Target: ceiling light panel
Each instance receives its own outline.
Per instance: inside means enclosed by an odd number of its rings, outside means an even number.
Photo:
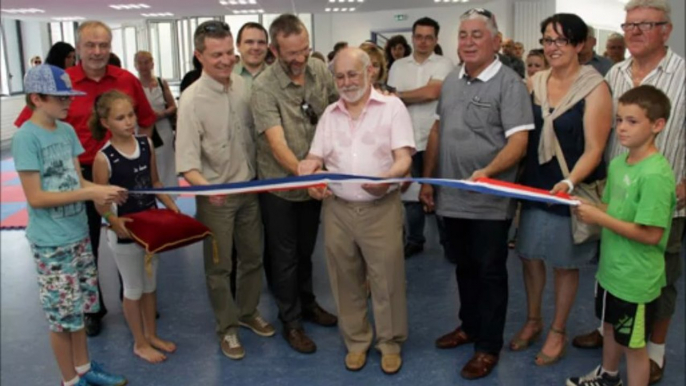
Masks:
[[[52,20],[64,22],[74,21],[85,20],[85,18],[83,17],[78,16],[74,16],[72,17],[53,17]]]
[[[4,12],[12,14],[28,14],[41,13],[45,13],[45,11],[40,9],[32,8],[22,8],[20,9],[1,9],[2,12]]]
[[[167,12],[165,13],[142,13],[141,15],[144,17],[154,18],[155,17],[171,17],[175,15],[172,13]]]
[[[108,6],[116,10],[131,10],[146,9],[150,8],[150,6],[146,4],[140,3],[136,4],[113,4]]]

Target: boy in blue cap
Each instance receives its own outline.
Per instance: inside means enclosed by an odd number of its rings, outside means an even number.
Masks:
[[[97,363],[89,361],[83,313],[98,310],[97,273],[90,244],[84,201],[91,200],[99,204],[122,203],[126,197],[125,188],[97,185],[83,179],[77,156],[84,151],[72,127],[60,120],[66,117],[73,97],[85,94],[72,89],[69,76],[60,68],[49,65],[40,65],[29,70],[24,80],[27,104],[33,111],[31,119],[24,123],[12,139],[12,151],[15,164],[28,204],[29,221],[26,232],[37,268],[40,299],[49,324],[51,345],[63,379],[63,386],[100,385],[104,386],[123,385],[127,383],[126,378],[107,373]]]

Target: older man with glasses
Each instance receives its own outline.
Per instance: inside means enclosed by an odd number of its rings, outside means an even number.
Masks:
[[[682,273],[682,261],[680,256],[686,223],[686,125],[686,111],[683,104],[686,99],[686,61],[666,46],[672,30],[670,5],[666,0],[632,0],[625,5],[626,19],[621,26],[625,33],[625,38],[631,57],[613,67],[605,77],[611,89],[616,106],[619,97],[629,90],[640,85],[651,85],[661,90],[670,98],[673,108],[664,130],[657,136],[656,145],[660,151],[671,163],[677,183],[677,209],[673,216],[670,235],[665,255],[666,283],[652,310],[646,317],[654,323],[649,327],[650,333],[648,352],[650,359],[650,385],[662,380],[665,364],[665,344],[670,321],[676,309],[677,290],[676,283]],[[600,348],[603,344],[602,327],[593,332],[575,337],[572,344],[580,348]],[[610,160],[628,151],[618,141],[617,137],[614,133],[610,136],[606,153],[606,160]],[[579,385],[591,385],[590,381]],[[602,378],[599,370],[596,375]]]
[[[276,62],[261,73],[253,83],[251,104],[256,125],[257,147],[257,171],[260,179],[289,177],[298,175],[298,162],[306,157],[320,116],[328,105],[338,99],[332,76],[324,63],[318,60],[309,60],[310,53],[309,34],[302,22],[295,15],[283,14],[273,21],[269,29],[272,51],[277,58]],[[267,192],[260,195],[260,203],[265,227],[267,255],[270,259],[270,285],[277,304],[285,338],[292,348],[301,353],[314,353],[317,345],[305,334],[302,319],[324,326],[335,326],[338,318],[324,310],[317,304],[313,289],[312,266],[312,256],[318,233],[321,202],[311,199],[305,190]]]
[[[202,64],[202,76],[184,91],[180,100],[177,125],[176,168],[192,186],[200,186],[253,180],[256,174],[252,116],[249,105],[249,95],[244,80],[232,71],[235,61],[233,38],[228,25],[219,21],[207,21],[198,26],[194,34],[195,56]],[[235,360],[243,358],[245,351],[238,337],[239,326],[247,327],[259,336],[274,336],[275,329],[262,318],[257,310],[262,287],[262,228],[258,198],[253,194],[196,196],[197,218],[212,230],[217,247],[215,253],[212,240],[205,240],[203,253],[207,289],[216,320],[216,332],[224,355]],[[230,289],[231,257],[234,244],[237,253],[236,300],[232,298]]]
[[[458,36],[460,56],[465,66],[452,72],[444,81],[437,109],[437,118],[431,130],[427,147],[423,177],[475,180],[482,177],[495,178],[512,183],[517,175],[518,164],[525,154],[530,130],[534,129],[531,102],[525,85],[514,71],[502,64],[496,56],[500,43],[495,19],[491,12],[483,9],[472,9],[461,16]],[[436,206],[436,212],[444,218],[449,250],[456,262],[456,274],[459,291],[461,326],[436,340],[437,348],[451,348],[474,342],[475,353],[461,371],[462,378],[475,379],[488,375],[497,364],[503,344],[503,336],[508,298],[508,278],[506,264],[508,254],[507,237],[514,210],[513,200],[440,187],[434,203],[434,188],[423,184],[419,198],[430,211]]]

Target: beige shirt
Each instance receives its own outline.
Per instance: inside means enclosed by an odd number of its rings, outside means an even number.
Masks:
[[[249,105],[249,93],[242,78],[236,74],[231,74],[231,85],[227,88],[203,72],[202,76],[184,91],[181,97],[177,114],[176,167],[177,173],[184,173],[194,169],[199,171],[207,181],[213,184],[217,183],[240,182],[252,180],[255,176],[255,150],[253,134],[253,123]]]
[[[339,99],[331,74],[323,62],[315,59],[309,60],[305,70],[305,86],[300,86],[292,82],[280,64],[276,62],[263,71],[255,80],[252,87],[251,105],[255,122],[257,149],[257,170],[259,179],[280,178],[291,176],[289,172],[281,166],[274,157],[264,132],[277,125],[283,127],[286,143],[299,161],[307,157],[317,124],[312,124],[302,108],[305,101],[319,118],[328,105]],[[305,201],[311,199],[305,189],[298,190],[271,192],[281,198],[292,201]]]

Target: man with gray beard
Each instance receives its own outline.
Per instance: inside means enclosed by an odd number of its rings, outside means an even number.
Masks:
[[[367,314],[367,293],[365,287],[365,273],[369,277],[377,339],[376,348],[382,353],[381,368],[388,375],[398,372],[402,364],[401,345],[407,338],[407,315],[402,228],[402,208],[398,186],[394,184],[332,184],[325,188],[311,188],[308,193],[317,200],[323,200],[323,216],[326,256],[331,285],[338,312],[340,330],[348,352],[345,359],[346,368],[351,371],[358,371],[365,365],[367,353],[372,343],[373,333]],[[382,95],[373,88],[370,80],[373,69],[369,56],[358,48],[346,48],[339,52],[334,63],[334,76],[340,99],[325,110],[317,128],[308,156],[298,166],[299,175],[312,174],[324,168],[330,172],[392,178],[405,176],[409,171],[415,149],[414,136],[410,116],[402,101],[396,97]]]

